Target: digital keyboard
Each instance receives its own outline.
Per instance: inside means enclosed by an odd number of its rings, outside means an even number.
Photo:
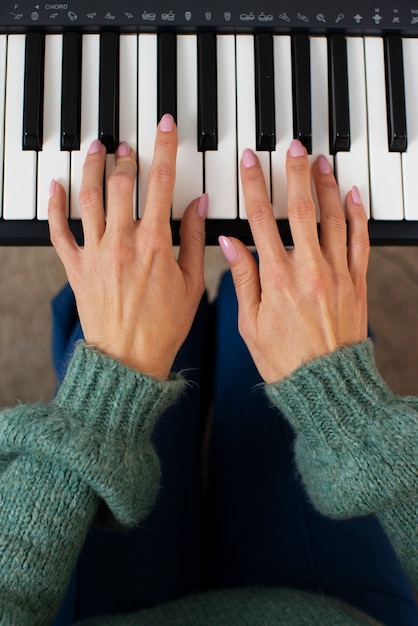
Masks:
[[[280,231],[286,243],[292,242],[286,215],[285,155],[291,139],[298,136],[313,159],[322,152],[332,163],[343,196],[357,184],[368,212],[371,241],[376,245],[418,244],[418,0],[393,0],[336,2],[311,0],[222,0],[187,0],[140,2],[136,0],[70,0],[66,2],[0,1],[0,245],[49,245],[47,206],[50,179],[55,178],[67,188],[69,223],[78,240],[83,241],[78,200],[82,167],[90,142],[99,136],[108,149],[106,177],[112,173],[115,148],[124,139],[137,151],[139,169],[134,201],[135,219],[142,216],[157,121],[165,111],[174,114],[179,132],[178,167],[172,210],[173,240],[179,239],[179,221],[190,200],[206,191],[211,195],[206,242],[214,245],[219,234],[236,235],[247,243],[252,243],[238,174],[240,153],[248,146],[255,150],[260,158]]]

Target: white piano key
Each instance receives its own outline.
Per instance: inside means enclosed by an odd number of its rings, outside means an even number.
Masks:
[[[22,119],[24,92],[25,55],[25,35],[9,35],[8,40],[7,67],[6,105],[5,118],[5,147],[4,160],[5,164],[4,179],[4,206],[3,215],[4,219],[34,219],[36,214],[36,175],[37,155],[36,151],[23,151],[22,146]]]
[[[157,77],[157,34],[140,34],[138,46],[138,149],[139,161],[138,184],[138,216],[142,217],[145,205],[149,171],[152,163],[157,123]]]
[[[277,218],[287,218],[287,186],[285,165],[287,151],[293,138],[293,120],[292,87],[291,36],[276,36],[274,38],[275,97],[276,119],[276,150],[271,153],[272,183],[272,196],[274,213]]]
[[[265,179],[268,192],[270,197],[270,153],[265,151],[256,151],[256,116],[255,93],[255,70],[254,37],[249,35],[239,35],[236,41],[236,62],[237,106],[237,112],[238,128],[237,135],[238,143],[238,159],[239,161],[245,148],[251,148],[257,155],[260,161]],[[239,181],[239,214],[241,219],[247,219],[241,179]]]
[[[364,48],[363,39],[358,37],[347,37],[347,55],[350,125],[350,152],[338,152],[335,157],[336,173],[341,195],[341,201],[344,209],[346,195],[355,184],[359,188],[362,200],[368,217],[370,217],[369,178],[368,144],[367,127],[367,106],[365,76]]]
[[[134,34],[121,34],[119,41],[120,67],[119,82],[119,137],[121,142],[124,141],[135,151],[138,159],[138,152],[137,111],[138,89],[138,37]],[[115,154],[108,154],[106,158],[106,180],[113,173],[115,165]],[[135,186],[133,194],[133,216],[135,220],[137,216],[137,181],[135,181]]]
[[[408,139],[407,151],[402,154],[403,185],[404,187],[404,205],[405,219],[410,220],[418,220],[418,212],[417,189],[416,182],[417,176],[418,154],[418,39],[403,39],[404,74]]]
[[[327,39],[324,37],[310,37],[310,44],[311,74],[311,95],[312,117],[312,155],[308,156],[311,164],[321,154],[325,155],[329,162],[332,169],[334,168],[334,158],[329,152],[329,128],[328,87],[328,62]],[[312,183],[312,191],[314,199],[318,207],[316,192],[314,185]],[[317,214],[318,222],[320,217],[319,208],[317,208]]]
[[[7,35],[1,35],[0,38],[0,189],[3,189],[3,164],[4,142],[4,125],[5,105],[6,81]],[[0,192],[0,217],[2,217],[3,209],[3,194]]]
[[[209,195],[209,218],[235,218],[237,214],[237,155],[236,118],[236,101],[235,40],[234,35],[217,35],[217,62],[218,84],[218,132],[219,138],[217,151],[206,151],[205,156],[205,190]]]
[[[403,219],[403,196],[401,158],[399,153],[389,152],[388,145],[385,76],[383,39],[375,37],[366,37],[364,41],[365,47],[366,81],[369,140],[370,182],[371,216],[375,219],[399,220]]]
[[[67,194],[67,205],[68,203],[68,187],[70,171],[70,152],[60,150],[60,132],[61,128],[60,117],[61,111],[62,43],[62,35],[46,35],[45,40],[45,67],[44,90],[44,129],[43,148],[38,154],[38,184],[37,207],[37,219],[42,220],[48,220],[49,189],[51,178],[55,179],[64,186]]]
[[[177,114],[178,136],[177,169],[176,181],[173,198],[172,215],[173,219],[180,219],[191,200],[203,193],[203,154],[198,151],[197,142],[198,109],[197,92],[197,35],[178,35],[177,40]]]
[[[80,151],[71,151],[71,203],[70,216],[75,219],[80,218],[81,214],[79,200],[79,194],[81,186],[82,174],[82,170],[90,145],[98,136],[99,94],[99,71],[100,49],[100,35],[84,35],[82,42],[82,75],[81,98],[81,118]]]

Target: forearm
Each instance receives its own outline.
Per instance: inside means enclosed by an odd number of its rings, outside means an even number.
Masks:
[[[375,369],[372,342],[363,342],[307,364],[278,384],[267,387],[267,394],[289,420],[296,432],[295,457],[306,488],[315,506],[325,515],[342,518],[365,515],[396,507],[398,503],[418,498],[418,404],[416,399],[395,397]]]
[[[73,568],[91,522],[96,514],[99,498],[75,473],[64,469],[54,462],[41,457],[22,455],[11,462],[1,476],[0,487],[0,623],[9,625],[30,626],[44,626],[52,621],[67,587]]]
[[[77,349],[64,381],[54,401],[48,405],[21,406],[0,413],[0,588],[0,610],[9,616],[0,622],[19,626],[45,624],[53,614],[68,582],[70,573],[90,523],[95,516],[101,523],[124,526],[136,523],[150,511],[159,487],[160,472],[159,463],[151,442],[151,435],[156,419],[183,389],[183,382],[177,378],[164,382],[146,377],[81,344]]]
[[[386,510],[379,513],[378,517],[396,552],[401,563],[409,577],[413,588],[418,590],[418,499],[406,503],[402,503],[391,509]]]

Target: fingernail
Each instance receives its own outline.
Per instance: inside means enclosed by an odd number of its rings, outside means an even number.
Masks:
[[[91,143],[88,153],[91,154],[95,154],[100,152],[102,147],[102,144],[100,140],[98,138]]]
[[[202,219],[206,219],[208,215],[208,210],[209,198],[207,193],[204,193],[200,198],[197,209],[199,215]]]
[[[362,205],[362,201],[361,197],[360,192],[357,186],[353,186],[351,190],[351,196],[354,203],[358,205]]]
[[[304,148],[302,144],[299,140],[295,139],[290,143],[289,150],[289,152],[290,156],[295,157],[299,157],[304,156],[305,152]]]
[[[242,156],[242,160],[244,167],[249,168],[249,167],[253,167],[256,165],[257,161],[256,157],[254,153],[251,149],[245,149],[243,152]]]
[[[130,148],[130,147],[126,142],[122,142],[118,147],[116,153],[117,156],[122,157],[129,156],[131,151]]]
[[[238,256],[238,251],[232,243],[230,239],[224,236],[219,236],[218,240],[220,247],[226,259],[231,263],[237,260]]]
[[[167,113],[163,115],[160,121],[160,129],[164,132],[171,132],[174,128],[174,119],[172,115]]]
[[[327,159],[324,155],[319,155],[317,159],[317,167],[320,173],[324,174],[328,174],[331,172],[331,168],[329,163]]]
[[[56,187],[56,183],[55,179],[52,179],[50,184],[49,191],[49,197],[51,198],[55,195]]]

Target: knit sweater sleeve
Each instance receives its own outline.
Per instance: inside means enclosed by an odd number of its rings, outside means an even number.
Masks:
[[[72,570],[90,524],[96,516],[102,522],[114,525],[130,525],[144,517],[152,506],[159,484],[160,475],[159,462],[151,443],[151,435],[156,419],[176,399],[183,389],[183,381],[174,377],[166,382],[154,380],[128,368],[81,343],[76,349],[64,381],[54,401],[49,404],[27,405],[5,410],[0,415],[0,623],[10,626],[36,626],[50,623],[65,592]]]
[[[414,585],[418,586],[418,400],[410,397],[398,397],[393,394],[376,369],[372,342],[367,340],[306,364],[280,382],[266,386],[266,393],[275,406],[286,416],[296,432],[295,458],[303,483],[314,506],[325,515],[335,518],[346,518],[376,513],[381,521]]]

